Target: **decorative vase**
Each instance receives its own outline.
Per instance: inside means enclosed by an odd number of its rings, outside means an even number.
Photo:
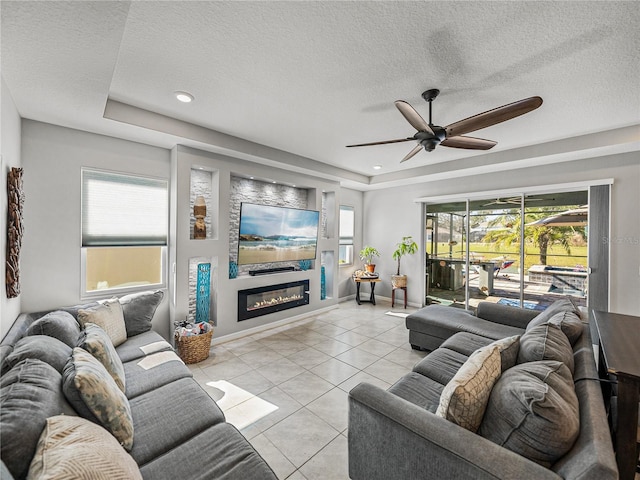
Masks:
[[[206,239],[206,225],[204,221],[206,214],[206,205],[205,200],[203,196],[197,196],[194,203],[194,214],[195,218],[194,233],[194,239]]]
[[[365,267],[367,272],[372,273],[376,272],[375,271],[375,264],[366,264]]]
[[[321,300],[327,299],[326,298],[326,281],[325,266],[321,266]]]
[[[209,321],[210,295],[210,277],[211,263],[200,263],[197,267],[196,307],[196,323],[207,322]]]
[[[307,269],[311,268],[311,260],[305,259],[307,260],[300,260],[299,263],[299,268],[304,271],[309,270]]]
[[[232,279],[236,278],[238,274],[238,266],[236,262],[232,261],[230,261],[229,264],[229,278]]]

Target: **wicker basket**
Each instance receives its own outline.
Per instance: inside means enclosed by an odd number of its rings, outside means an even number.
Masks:
[[[392,287],[395,288],[403,288],[407,287],[407,276],[405,275],[392,275]]]
[[[199,335],[187,336],[183,336],[175,335],[176,346],[179,357],[187,364],[192,364],[200,362],[208,358],[210,350],[213,328],[212,328],[207,332]]]

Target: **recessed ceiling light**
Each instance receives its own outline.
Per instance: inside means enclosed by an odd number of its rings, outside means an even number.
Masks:
[[[177,100],[184,103],[189,103],[194,100],[194,97],[190,93],[182,91],[178,91],[174,92],[175,95]]]
[[[380,165],[375,165],[374,164],[373,169],[378,170],[379,170],[383,167]]]
[[[248,177],[253,180],[255,178],[252,176]]]
[[[276,181],[272,181],[273,185],[274,184],[278,183]]]

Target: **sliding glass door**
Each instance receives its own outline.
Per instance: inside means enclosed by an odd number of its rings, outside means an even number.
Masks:
[[[426,289],[426,302],[462,307],[474,307],[482,300],[532,309],[543,310],[560,296],[570,295],[577,304],[586,304],[587,284],[588,191],[578,191],[467,200],[463,202],[427,204],[426,229],[427,274]]]

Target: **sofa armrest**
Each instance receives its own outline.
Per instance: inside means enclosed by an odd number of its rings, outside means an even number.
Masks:
[[[540,312],[534,310],[530,310],[498,304],[490,302],[481,302],[478,304],[476,316],[492,322],[520,328],[524,329],[533,318],[537,316]]]
[[[389,392],[367,383],[361,383],[349,392],[349,425],[348,432],[349,454],[349,475],[352,480],[379,480],[441,479],[445,478],[468,479],[497,479],[512,478],[538,480],[551,479],[558,480],[562,478],[553,472],[484,438],[431,413]]]

